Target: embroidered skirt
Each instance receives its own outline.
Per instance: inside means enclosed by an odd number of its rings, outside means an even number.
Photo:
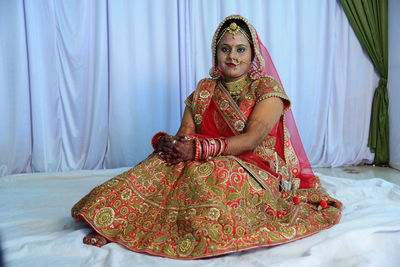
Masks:
[[[340,202],[332,198],[322,189],[301,189],[284,192],[280,192],[280,181],[269,173],[251,164],[244,165],[240,160],[232,156],[215,158],[206,162],[193,161],[170,166],[157,155],[153,154],[135,167],[115,177],[96,187],[72,208],[72,216],[78,220],[86,220],[94,230],[112,242],[116,242],[133,251],[142,252],[165,257],[181,259],[190,259],[214,256],[260,247],[282,244],[312,235],[337,223],[340,218],[342,206]]]

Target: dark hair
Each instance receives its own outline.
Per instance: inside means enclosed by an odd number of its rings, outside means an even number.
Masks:
[[[251,36],[250,30],[245,22],[239,19],[230,19],[226,21],[225,21],[221,28],[219,32],[216,40],[220,40],[225,29],[230,26],[230,24],[234,22],[242,29],[243,29],[249,39],[251,45],[253,46]]]

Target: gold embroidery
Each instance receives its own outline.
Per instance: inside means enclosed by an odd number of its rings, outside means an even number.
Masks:
[[[148,211],[149,207],[149,205],[145,203],[143,204],[139,207],[139,212],[142,213],[146,213]]]
[[[224,226],[223,231],[225,234],[230,235],[231,235],[233,231],[233,227],[230,225],[228,224]]]
[[[172,166],[168,166],[165,161],[155,155],[149,157],[137,166],[96,188],[75,205],[71,212],[75,218],[83,218],[95,227],[98,232],[134,251],[144,251],[157,255],[179,258],[195,258],[219,255],[260,246],[269,246],[284,243],[302,238],[329,227],[338,222],[340,217],[341,203],[332,198],[321,189],[298,189],[293,174],[300,170],[296,168],[296,158],[292,158],[293,148],[290,142],[288,130],[284,128],[284,160],[273,150],[277,140],[269,135],[255,153],[270,164],[280,176],[291,179],[295,191],[279,192],[279,178],[266,171],[232,156],[217,157],[205,162],[190,161]],[[200,118],[199,128],[203,116],[212,98],[217,108],[215,112],[223,119],[236,135],[245,128],[247,119],[257,100],[265,96],[277,93],[279,89],[274,89],[273,79],[267,77],[253,82],[245,96],[236,104],[226,91],[220,90],[215,80],[202,80],[193,95],[192,113],[194,118]],[[325,209],[318,210],[317,206],[322,199],[330,205]],[[294,193],[303,199],[298,205],[293,204]],[[224,112],[219,111],[225,106]]]
[[[200,94],[201,99],[202,98],[206,98],[210,96],[210,93],[207,91],[201,91]]]
[[[167,217],[167,221],[171,223],[176,222],[178,217],[178,212],[174,211],[173,211],[169,213]]]
[[[187,212],[187,216],[184,218],[187,219],[194,217],[196,214],[196,209],[192,208],[188,211]]]
[[[215,221],[218,220],[219,216],[220,218],[220,213],[219,209],[215,208],[211,208],[208,213],[208,218],[210,218],[210,219]]]
[[[131,197],[132,193],[132,190],[128,188],[124,190],[121,195],[121,199],[126,200],[127,200]]]
[[[113,209],[109,207],[105,207],[101,209],[100,209],[95,216],[93,221],[95,226],[99,228],[105,228],[109,226],[113,223],[114,219],[115,213]]]
[[[185,168],[167,166],[156,156],[152,156],[119,178],[119,182],[112,188],[107,182],[95,189],[74,207],[72,213],[77,217],[81,216],[90,222],[98,232],[118,242],[135,251],[146,251],[157,255],[184,258],[194,258],[218,255],[259,246],[269,246],[299,239],[329,227],[337,222],[340,215],[341,204],[330,197],[322,189],[298,189],[296,193],[303,201],[299,204],[294,206],[290,190],[283,199],[279,190],[277,178],[262,170],[264,174],[258,173],[257,168],[249,163],[247,169],[243,168],[233,156],[218,157],[205,163],[187,162]],[[99,203],[97,200],[104,190],[110,190],[112,195],[122,198],[121,187],[133,190],[130,199],[122,201],[119,211],[110,208],[115,202],[110,202],[105,196]],[[252,184],[255,179],[249,174],[249,170],[258,175],[267,189],[255,188]],[[322,199],[329,204],[329,208],[318,210],[317,206]],[[146,180],[149,187],[143,187],[139,177]],[[154,184],[154,178],[162,185],[157,188],[150,186]],[[155,169],[164,173],[155,177]],[[173,179],[165,176],[173,172]],[[240,240],[236,247],[231,244]]]
[[[219,81],[218,85],[218,90],[215,90],[214,94],[213,99],[217,105],[224,112],[220,112],[225,121],[232,131],[236,134],[240,134],[245,127],[245,123],[247,119],[237,104],[230,95],[228,91],[224,88]],[[234,126],[236,122],[236,127]]]
[[[128,215],[128,220],[131,221],[135,221],[136,217],[137,217],[136,214],[137,213],[132,213]]]
[[[120,201],[119,199],[115,201],[113,205],[117,210],[122,204],[121,199]]]
[[[294,178],[293,176],[297,175],[300,170],[300,166],[298,160],[298,159],[295,153],[292,145],[290,141],[290,137],[289,132],[285,125],[285,122],[283,123],[284,127],[284,151],[285,161],[290,170],[289,177]]]
[[[244,129],[245,125],[243,121],[236,121],[234,125],[235,129],[238,131],[242,131]]]
[[[178,254],[181,256],[186,256],[190,254],[192,252],[195,245],[195,239],[193,235],[189,233],[190,234],[185,235],[185,237],[180,240],[178,244]]]
[[[111,179],[111,180],[107,182],[107,185],[111,187],[112,187],[118,184],[119,181],[116,179]]]
[[[256,90],[257,98],[256,102],[258,103],[268,98],[272,97],[276,97],[280,98],[285,101],[286,105],[285,103],[284,109],[282,114],[284,114],[290,107],[290,100],[283,89],[282,88],[277,80],[270,76],[266,76],[264,77],[259,79],[255,82],[257,86]]]
[[[229,105],[228,102],[229,101],[223,100],[220,105],[220,109],[224,111],[225,110],[227,109]]]
[[[211,79],[204,79],[199,82],[196,90],[193,95],[193,103],[195,103],[191,106],[191,110],[194,118],[194,121],[196,125],[196,131],[197,133],[201,133],[201,129],[202,117],[209,105],[215,86],[216,81]]]
[[[198,171],[199,175],[204,176],[209,176],[214,170],[214,165],[213,161],[210,161],[203,163],[198,166],[197,165],[196,171]]]
[[[202,120],[202,116],[200,114],[196,114],[194,117],[194,119],[195,123],[199,125],[200,123],[201,125]]]
[[[128,209],[127,207],[122,207],[120,210],[120,214],[123,215],[127,215],[129,210]]]
[[[244,227],[240,226],[236,228],[236,235],[239,237],[245,236],[243,235],[246,233],[246,229],[245,231]]]

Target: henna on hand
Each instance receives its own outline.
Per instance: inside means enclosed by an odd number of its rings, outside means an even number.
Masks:
[[[164,159],[170,164],[172,165],[185,161],[194,160],[194,144],[193,140],[188,140],[184,137],[180,136],[165,136],[160,139],[158,149],[163,154],[159,155]]]

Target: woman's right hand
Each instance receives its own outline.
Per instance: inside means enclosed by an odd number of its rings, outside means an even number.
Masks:
[[[194,140],[187,140],[185,137],[179,136],[164,135],[159,141],[158,145],[158,149],[160,156],[164,159],[170,164],[177,164],[184,161],[194,160]]]

